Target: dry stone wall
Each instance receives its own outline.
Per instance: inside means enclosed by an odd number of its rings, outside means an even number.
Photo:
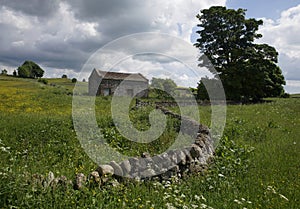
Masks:
[[[40,184],[45,187],[55,187],[58,185],[72,185],[74,189],[80,189],[85,186],[92,183],[100,186],[108,184],[117,185],[121,181],[125,179],[132,178],[136,180],[152,180],[150,179],[167,180],[175,176],[179,178],[204,171],[214,155],[214,151],[213,142],[211,138],[210,131],[207,127],[200,124],[196,121],[187,117],[174,113],[163,107],[157,106],[163,113],[170,116],[181,120],[181,124],[186,124],[187,128],[181,129],[187,134],[192,134],[195,139],[193,143],[188,146],[173,150],[170,150],[155,156],[151,156],[147,153],[143,153],[140,157],[132,157],[119,163],[112,161],[106,165],[101,165],[94,171],[87,176],[82,173],[78,173],[73,181],[67,180],[67,178],[63,176],[55,178],[53,173],[49,172],[48,176],[45,178],[42,176],[32,176],[34,184]],[[196,129],[196,135],[192,131]]]
[[[109,177],[119,180],[125,178],[132,178],[137,180],[150,179],[154,179],[165,180],[175,176],[180,178],[191,174],[201,172],[207,168],[207,166],[214,154],[213,142],[211,138],[210,131],[206,126],[200,124],[196,121],[187,117],[175,113],[161,106],[157,106],[163,113],[174,118],[180,119],[182,124],[185,124],[186,128],[182,129],[185,133],[183,134],[192,134],[195,139],[191,145],[184,147],[180,149],[170,150],[155,156],[151,156],[147,153],[143,153],[141,157],[132,157],[119,163],[113,161],[108,164],[101,165],[87,177],[89,179],[101,184],[107,182]],[[86,180],[83,174],[78,174],[75,183],[74,187],[78,189],[82,186],[82,182]],[[193,130],[197,130],[195,135],[193,134]]]

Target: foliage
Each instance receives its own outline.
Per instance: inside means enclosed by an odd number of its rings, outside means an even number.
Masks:
[[[236,100],[258,100],[264,97],[274,97],[282,95],[284,92],[282,85],[285,84],[284,78],[280,69],[277,64],[278,60],[278,54],[275,48],[266,44],[255,44],[254,40],[263,36],[257,33],[259,26],[263,24],[263,20],[257,20],[252,18],[248,19],[245,18],[245,10],[241,9],[235,10],[218,6],[214,6],[209,9],[204,9],[197,16],[200,22],[198,25],[201,29],[197,32],[200,36],[194,46],[200,49],[200,52],[204,54],[199,59],[200,63],[199,66],[206,66],[214,74],[219,76],[224,86],[227,99]],[[210,63],[205,60],[205,56],[209,58]]]
[[[66,74],[64,74],[63,73],[62,78],[68,78]]]
[[[72,78],[71,82],[72,80],[72,83],[76,83],[77,81],[77,79],[76,78]]]
[[[7,70],[5,68],[3,71],[2,69],[1,75],[7,75]]]
[[[48,80],[44,78],[40,78],[39,77],[38,82],[40,82],[44,84],[48,84]]]
[[[204,100],[208,100],[210,99],[208,93],[207,89],[210,89],[211,93],[215,92],[213,91],[218,91],[221,87],[220,88],[218,80],[214,78],[202,77],[198,84],[197,89],[197,99]]]
[[[168,95],[174,95],[176,87],[178,86],[176,84],[172,79],[168,78],[164,79],[160,78],[156,78],[154,76],[151,80],[150,88],[151,86],[154,90],[155,89],[156,94],[160,96],[161,97],[168,97]]]
[[[44,71],[41,67],[32,61],[26,61],[22,64],[23,65],[17,68],[19,77],[26,78],[38,78],[43,77]]]

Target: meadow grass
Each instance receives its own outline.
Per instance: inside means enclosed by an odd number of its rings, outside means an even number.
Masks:
[[[300,99],[296,98],[280,99],[270,99],[268,103],[248,105],[231,105],[227,107],[227,120],[223,138],[216,152],[216,156],[211,166],[205,173],[185,178],[181,180],[175,178],[168,182],[135,182],[128,180],[116,187],[108,185],[101,188],[88,186],[82,190],[75,190],[69,186],[53,188],[38,186],[32,183],[32,174],[38,174],[47,175],[50,170],[57,176],[65,175],[68,179],[74,179],[75,173],[82,172],[87,174],[94,170],[97,166],[85,153],[81,147],[74,130],[71,113],[72,103],[72,97],[70,93],[74,85],[68,80],[49,80],[48,86],[31,79],[23,79],[1,76],[0,81],[0,156],[1,160],[0,173],[0,208],[211,208],[297,208],[300,204]],[[110,113],[110,98],[96,98],[96,105],[97,121],[100,127],[105,127],[109,130],[113,129]],[[131,118],[140,130],[149,126],[146,113],[150,109],[145,112],[133,112]],[[201,122],[210,125],[210,107],[199,107]],[[150,149],[145,147],[140,150],[136,147],[131,147],[131,154],[137,154],[146,149],[152,153],[163,151]],[[164,141],[173,134],[172,130],[169,136],[166,132]],[[117,136],[115,143],[120,142]],[[49,85],[52,81],[56,85]],[[119,135],[115,132],[114,137]],[[172,126],[172,120],[169,125]]]

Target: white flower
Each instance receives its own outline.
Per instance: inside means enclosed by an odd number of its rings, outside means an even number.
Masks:
[[[202,203],[201,202],[200,208],[207,208],[207,205]]]
[[[218,174],[219,177],[226,177],[222,174]]]
[[[236,202],[237,204],[241,204],[243,203],[239,200],[235,199],[234,202]]]
[[[163,198],[164,200],[169,198],[171,196],[167,194],[167,196],[166,194]]]
[[[167,209],[177,209],[170,203],[166,203]]]

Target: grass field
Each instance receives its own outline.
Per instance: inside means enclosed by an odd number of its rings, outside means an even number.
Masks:
[[[32,174],[41,174],[45,176],[51,171],[57,176],[65,176],[69,179],[74,179],[75,174],[79,172],[87,174],[94,170],[97,166],[85,153],[77,139],[72,120],[72,89],[74,85],[69,79],[49,79],[47,86],[37,81],[0,76],[0,156],[1,160],[0,173],[0,208],[231,208],[299,208],[300,202],[300,98],[276,99],[270,99],[271,102],[251,105],[232,105],[227,107],[227,120],[223,138],[220,145],[217,149],[215,161],[206,173],[186,178],[182,180],[175,179],[171,182],[125,182],[116,187],[108,185],[100,188],[88,186],[82,190],[75,190],[69,186],[63,186],[55,188],[34,185]],[[110,121],[110,98],[97,98],[97,120],[99,125],[111,130]],[[142,112],[134,112],[132,118],[140,129],[147,127],[147,117]],[[133,146],[128,152],[137,154],[145,149],[153,153],[163,147],[159,144],[152,146],[152,150],[148,147]],[[199,107],[203,122],[209,124],[210,107]],[[120,143],[123,139],[116,134],[110,134],[112,145]],[[171,129],[161,140],[169,140],[174,134]]]

